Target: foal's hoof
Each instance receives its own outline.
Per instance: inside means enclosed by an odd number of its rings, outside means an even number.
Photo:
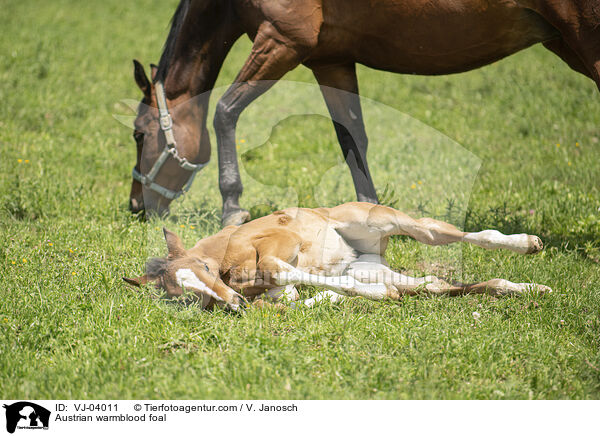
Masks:
[[[549,287],[544,285],[538,284],[533,284],[530,289],[534,291],[536,291],[542,294],[548,293],[552,293],[554,291]]]
[[[221,223],[222,223],[222,227],[226,227],[231,225],[238,226],[243,224],[246,222],[250,221],[251,217],[249,211],[242,209],[237,211],[236,211],[223,217]]]
[[[240,294],[236,292],[235,292],[231,299],[231,301],[226,306],[228,310],[235,312],[241,312],[245,310],[249,305],[249,304],[246,298]]]
[[[528,250],[526,254],[535,254],[543,250],[543,243],[539,237],[533,235],[529,235],[528,239],[528,246],[529,246]]]

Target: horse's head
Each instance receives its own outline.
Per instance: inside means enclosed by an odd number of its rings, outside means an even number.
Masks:
[[[157,87],[163,86],[148,79],[142,65],[138,61],[134,61],[134,79],[143,93],[135,121],[133,134],[137,148],[137,160],[134,170],[130,198],[130,210],[134,213],[145,212],[162,215],[168,212],[170,203],[185,189],[193,174],[203,166],[210,158],[210,141],[206,125],[206,114],[208,103],[208,97],[203,95],[191,97],[188,92],[177,90],[173,93],[163,91]],[[168,110],[173,128],[168,127],[168,118],[163,116],[162,127],[159,108]],[[156,67],[152,65],[152,78],[155,79]],[[163,153],[172,148],[167,156]]]

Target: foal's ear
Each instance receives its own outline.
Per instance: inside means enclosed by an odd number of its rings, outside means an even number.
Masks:
[[[170,231],[163,227],[163,230],[168,250],[168,258],[172,259],[184,256],[185,252],[185,249],[181,240],[176,234]]]
[[[133,61],[134,67],[134,77],[136,82],[138,86],[142,91],[146,97],[150,97],[151,93],[151,85],[149,80],[145,72],[144,68],[140,62],[134,59]]]
[[[147,275],[143,275],[143,276],[132,278],[123,277],[123,280],[129,284],[134,286],[139,287],[148,283],[149,283],[149,279],[148,279]]]

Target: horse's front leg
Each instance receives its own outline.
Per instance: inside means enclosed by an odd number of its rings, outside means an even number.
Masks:
[[[235,142],[235,130],[238,119],[244,109],[253,101],[265,92],[287,72],[299,65],[301,48],[283,36],[269,23],[265,23],[260,28],[254,42],[252,52],[232,85],[217,104],[214,122],[218,146],[219,186],[223,201],[222,226],[239,225],[250,219],[250,214],[239,206],[239,198],[243,189],[238,164]]]
[[[308,65],[312,70],[320,86],[322,93],[330,114],[343,155],[351,173],[358,201],[368,202],[378,204],[378,198],[368,166],[367,157],[368,140],[365,130],[354,63],[346,64],[324,65]]]

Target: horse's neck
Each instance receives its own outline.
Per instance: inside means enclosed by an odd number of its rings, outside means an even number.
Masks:
[[[168,96],[176,97],[183,94],[194,96],[209,92],[213,88],[225,59],[233,45],[243,33],[240,24],[235,20],[231,8],[225,8],[217,15],[213,17],[206,17],[208,11],[200,11],[201,17],[195,17],[195,12],[191,9],[182,30],[165,79],[165,89]],[[199,31],[196,27],[205,26],[209,27]]]

